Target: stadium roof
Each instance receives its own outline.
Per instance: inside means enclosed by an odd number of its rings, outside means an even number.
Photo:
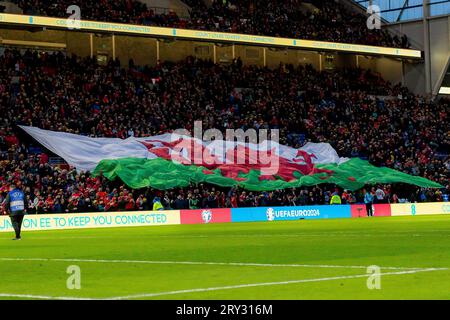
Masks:
[[[352,0],[366,9],[370,4],[371,1],[373,5],[378,5],[381,10],[381,15],[387,22],[392,23],[409,20],[419,19],[423,18],[423,0],[374,0],[370,1],[364,0]],[[430,16],[434,16],[450,14],[450,0],[429,0]]]

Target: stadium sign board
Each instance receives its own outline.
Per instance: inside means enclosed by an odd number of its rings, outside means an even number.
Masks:
[[[439,94],[444,95],[450,95],[450,87],[448,87],[442,86],[439,91]]]
[[[138,211],[136,212],[117,212],[95,213],[61,214],[29,215],[25,215],[22,230],[27,231],[70,229],[105,228],[112,227],[156,226],[180,224],[180,211]],[[7,232],[13,230],[10,220],[8,216],[0,216],[0,232]]]
[[[221,223],[226,223],[231,222],[231,209],[204,209],[202,210],[181,210],[180,217],[181,224],[200,224]]]
[[[200,41],[208,41],[241,44],[261,45],[271,47],[295,48],[318,51],[326,50],[324,51],[347,52],[365,55],[376,55],[418,59],[422,58],[422,52],[418,50],[396,48],[344,43],[286,38],[219,32],[159,27],[126,24],[107,22],[80,20],[78,24],[79,26],[79,31],[93,31],[120,34],[126,34],[142,36],[172,38]],[[12,14],[0,14],[0,24],[18,25],[22,27],[39,26],[56,29],[63,29],[72,30],[70,19]]]
[[[391,204],[392,216],[405,216],[426,215],[433,215],[446,214],[450,214],[450,202],[437,202],[433,203],[413,203]]]
[[[373,216],[379,217],[382,216],[391,216],[391,208],[390,204],[375,204],[373,205],[372,206],[373,212]],[[351,205],[351,213],[353,218],[366,217],[367,217],[366,205],[364,204],[358,204],[354,205]]]
[[[351,212],[350,205],[325,205],[323,206],[313,206],[291,207],[266,207],[246,209],[247,208],[238,208],[232,209],[232,222],[242,222],[265,221],[303,220],[304,219],[319,219],[342,218],[351,218]]]

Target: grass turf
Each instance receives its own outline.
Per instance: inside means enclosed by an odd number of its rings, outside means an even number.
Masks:
[[[366,267],[350,268],[344,266],[360,266],[379,265],[382,273],[410,271],[407,269],[386,269],[382,267],[417,268],[450,268],[450,216],[416,216],[363,219],[309,220],[286,222],[197,225],[28,232],[24,233],[22,242],[11,241],[12,234],[0,233],[0,299],[14,299],[22,295],[53,297],[101,298],[124,297],[139,299],[450,299],[450,269],[416,273],[381,276],[381,290],[369,290],[366,285]],[[78,265],[81,270],[81,290],[67,290],[66,281],[69,276],[66,272],[69,265]],[[267,266],[218,264],[172,264],[179,261],[192,262],[255,263],[260,264],[299,264],[308,266]],[[168,263],[139,263],[135,261],[164,261]],[[245,286],[261,283],[272,283],[264,286]],[[121,260],[116,262],[87,260]],[[298,281],[293,283],[277,284],[286,281]],[[329,267],[313,267],[325,264]],[[195,291],[191,289],[209,289]],[[54,259],[69,259],[64,261]]]

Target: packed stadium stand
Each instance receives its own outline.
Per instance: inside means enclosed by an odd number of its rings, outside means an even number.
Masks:
[[[252,315],[280,319],[280,312],[298,313],[299,308],[276,307],[279,300],[391,300],[449,299],[450,275],[450,37],[450,0],[0,0],[0,275],[0,300],[177,300],[171,307],[161,309],[174,318]],[[240,299],[248,301],[242,304],[226,303]]]
[[[71,0],[48,1],[44,0],[11,0],[21,8],[24,14],[41,15],[55,17],[67,17],[66,8],[74,3],[81,7],[81,19],[88,20],[103,21],[193,29],[240,33],[319,40],[407,48],[411,46],[406,35],[392,34],[385,30],[369,30],[366,26],[367,17],[363,14],[336,1],[268,0],[214,0],[208,5],[202,0],[195,0],[185,1],[190,7],[190,17],[180,19],[174,10],[158,14],[154,8],[148,8],[146,4],[136,0],[107,0],[75,3]]]
[[[40,147],[18,128],[20,124],[96,137],[115,137],[122,138],[154,135],[182,127],[190,129],[194,120],[202,120],[205,128],[276,128],[281,130],[281,143],[299,147],[308,141],[330,143],[341,156],[366,158],[378,166],[385,166],[431,179],[444,185],[444,190],[422,189],[400,185],[372,186],[385,189],[386,201],[441,201],[444,194],[449,193],[450,151],[448,100],[430,102],[409,92],[406,88],[386,82],[377,74],[363,69],[351,69],[321,72],[307,66],[281,65],[273,70],[262,67],[244,65],[238,58],[230,65],[220,65],[190,57],[177,63],[162,62],[154,67],[139,67],[130,61],[128,65],[121,65],[119,61],[110,60],[106,66],[99,65],[95,59],[68,57],[64,54],[5,49],[0,59],[0,151],[1,202],[11,183],[21,180],[29,197],[31,213],[133,210],[149,209],[155,196],[162,197],[165,208],[202,208],[320,204],[328,203],[332,194],[339,193],[347,204],[361,201],[361,192],[351,193],[331,185],[266,192],[250,192],[239,189],[226,189],[204,184],[182,189],[159,191],[150,189],[132,190],[119,181],[109,181],[103,177],[75,171],[65,165],[55,165],[51,160],[53,155]]]
[[[384,202],[421,201],[440,201],[450,193],[450,147],[449,100],[432,100],[414,94],[407,88],[383,79],[379,73],[365,69],[352,67],[320,70],[312,66],[281,63],[275,68],[246,64],[237,56],[229,64],[189,57],[177,62],[158,61],[156,65],[139,66],[132,59],[127,63],[110,57],[102,63],[91,53],[91,57],[79,57],[63,52],[2,47],[0,62],[0,204],[12,184],[21,181],[29,197],[31,213],[150,210],[153,198],[160,197],[166,209],[304,205],[329,203],[333,194],[341,194],[344,204],[362,201],[362,191],[352,192],[330,185],[265,192],[251,192],[236,188],[223,188],[206,184],[165,191],[149,189],[133,190],[118,180],[113,181],[87,172],[78,172],[30,138],[17,125],[24,125],[96,137],[113,137],[120,138],[152,136],[180,128],[191,129],[194,121],[202,120],[204,128],[281,129],[281,143],[298,148],[309,142],[329,142],[341,156],[366,159],[376,166],[388,167],[443,184],[443,189],[424,189],[403,185],[379,185],[366,187],[385,190]],[[180,18],[175,11],[157,12],[142,2],[134,0],[103,0],[94,2],[80,2],[82,19],[144,25],[229,32],[406,48],[412,47],[406,35],[392,34],[385,29],[369,30],[366,26],[367,15],[338,1],[218,0],[209,1],[195,0],[184,1],[190,8],[189,17]],[[19,8],[24,14],[67,18],[66,8],[74,1],[10,0],[8,8]]]

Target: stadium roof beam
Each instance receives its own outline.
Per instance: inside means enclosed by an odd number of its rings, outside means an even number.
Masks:
[[[284,47],[288,48],[315,51],[330,51],[379,56],[415,59],[422,60],[422,52],[418,50],[374,46],[355,44],[285,38],[280,38],[265,36],[196,30],[156,27],[105,22],[81,20],[79,29],[70,29],[68,20],[64,18],[57,18],[11,14],[0,14],[0,24],[25,28],[32,26],[52,29],[83,32],[87,32],[117,34],[125,34],[145,37],[189,40],[218,43],[243,44],[267,47]]]
[[[0,38],[0,44],[3,45],[15,47],[19,47],[38,48],[45,48],[61,50],[66,49],[66,44],[64,43],[57,43],[42,41],[38,41],[18,40],[4,39]]]
[[[450,95],[450,56],[447,61],[446,65],[442,72],[438,82],[437,83],[433,93],[435,97],[437,94],[442,95]]]
[[[396,21],[398,22],[401,21],[402,16],[405,11],[405,8],[409,6],[409,0],[405,0],[402,8],[398,16]]]

